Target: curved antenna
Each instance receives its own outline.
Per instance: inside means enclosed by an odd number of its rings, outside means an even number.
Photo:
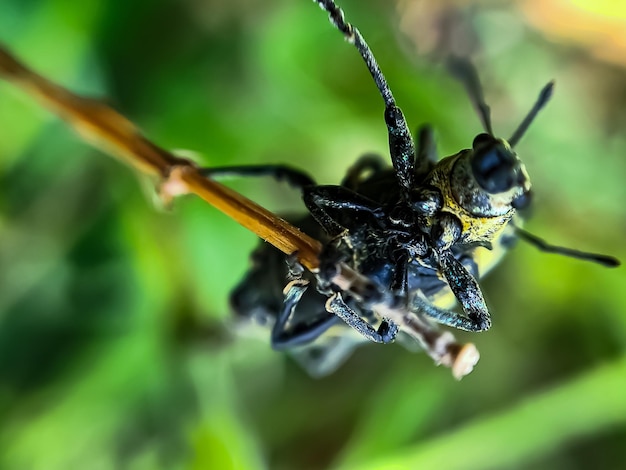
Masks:
[[[490,108],[485,101],[481,83],[477,72],[474,66],[468,59],[452,55],[447,59],[446,64],[448,69],[452,76],[458,80],[464,85],[469,97],[476,109],[482,122],[484,130],[490,135],[493,136],[490,113]]]
[[[512,148],[517,144],[539,112],[547,103],[552,96],[555,83],[553,79],[542,89],[536,102],[533,107],[508,141]]]
[[[415,172],[415,148],[411,134],[402,111],[396,105],[393,95],[381,70],[372,52],[357,28],[345,21],[343,11],[337,6],[333,0],[314,0],[322,9],[328,13],[332,25],[342,33],[347,41],[355,46],[365,63],[385,103],[385,120],[388,130],[390,154],[403,199],[408,201],[414,184]]]
[[[345,21],[344,14],[342,10],[335,4],[333,0],[314,0],[322,9],[328,13],[331,24],[342,33],[347,41],[355,46],[365,62],[368,69],[374,80],[379,91],[385,102],[386,107],[395,106],[395,101],[393,95],[381,70],[371,50],[357,28]]]
[[[519,237],[521,239],[531,244],[543,252],[558,254],[573,258],[597,263],[606,267],[617,267],[621,264],[619,260],[611,256],[593,253],[585,252],[578,250],[549,244],[544,240],[516,226],[515,227],[515,232]]]

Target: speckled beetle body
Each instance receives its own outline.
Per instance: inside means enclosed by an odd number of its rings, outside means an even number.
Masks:
[[[493,136],[488,107],[483,101],[476,72],[468,61],[456,58],[449,60],[450,69],[464,82],[482,119],[485,130],[474,139],[471,147],[441,160],[437,159],[432,131],[428,125],[419,130],[416,146],[403,116],[372,53],[357,29],[344,20],[343,13],[331,0],[314,0],[329,14],[331,22],[360,53],[384,101],[392,168],[382,158],[369,155],[358,160],[339,185],[317,185],[309,175],[291,167],[276,165],[206,169],[206,175],[272,176],[299,188],[310,215],[291,220],[306,233],[324,243],[319,272],[310,273],[269,245],[261,245],[253,255],[253,266],[231,295],[231,303],[238,316],[270,328],[272,346],[276,349],[289,350],[313,376],[325,375],[335,369],[358,343],[368,340],[381,343],[393,342],[400,331],[397,325],[378,314],[373,306],[377,304],[401,305],[433,322],[468,331],[484,331],[491,327],[491,318],[477,280],[496,264],[512,240],[519,237],[545,250],[594,261],[610,266],[617,265],[616,259],[552,246],[520,229],[516,211],[530,202],[530,180],[523,164],[513,149],[541,108],[548,102],[553,90],[552,82],[543,88],[535,105],[508,141]],[[355,298],[332,284],[333,275],[341,262],[370,279],[374,287],[369,298]],[[461,313],[450,309],[454,300],[461,306]]]

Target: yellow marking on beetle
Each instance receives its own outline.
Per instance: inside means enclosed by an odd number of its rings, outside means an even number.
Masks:
[[[478,243],[487,242],[491,243],[500,236],[504,228],[512,218],[515,213],[515,209],[511,209],[503,215],[491,217],[483,217],[477,216],[469,212],[459,204],[453,194],[450,179],[454,165],[463,152],[460,152],[455,155],[442,159],[438,164],[429,177],[429,183],[438,188],[441,192],[443,199],[443,205],[442,212],[447,212],[456,216],[460,221],[462,225],[461,243]]]

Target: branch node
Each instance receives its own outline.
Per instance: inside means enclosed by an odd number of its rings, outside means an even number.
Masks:
[[[161,182],[157,186],[157,193],[160,200],[166,207],[170,207],[173,201],[176,197],[188,194],[192,192],[188,185],[184,179],[185,172],[189,171],[189,164],[184,163],[182,164],[172,166],[168,175],[163,178]]]

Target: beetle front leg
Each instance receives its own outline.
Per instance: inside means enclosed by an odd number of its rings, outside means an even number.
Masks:
[[[232,177],[263,177],[268,176],[280,181],[285,181],[290,185],[296,188],[301,189],[306,186],[315,185],[315,181],[306,173],[286,165],[275,164],[277,165],[268,164],[266,165],[249,165],[201,168],[198,172],[204,176],[216,179]]]
[[[329,314],[317,321],[311,324],[289,324],[293,319],[295,310],[302,296],[308,287],[308,281],[300,279],[290,282],[284,289],[285,296],[283,306],[272,329],[271,336],[271,345],[274,350],[283,350],[310,343],[316,339],[332,326],[340,322],[336,316]]]
[[[451,251],[445,250],[439,254],[440,269],[450,288],[461,305],[463,310],[467,317],[462,316],[453,312],[445,311],[438,313],[435,319],[444,324],[468,331],[484,331],[490,328],[491,324],[491,320],[490,315],[478,283],[475,279],[459,260],[455,258]],[[452,317],[448,316],[450,313]]]
[[[368,172],[375,173],[379,172],[385,168],[385,163],[381,156],[376,154],[367,154],[360,157],[355,164],[350,167],[346,175],[341,181],[341,185],[352,190],[356,190],[364,177]]]
[[[345,187],[332,185],[324,186],[311,186],[303,188],[303,201],[313,217],[324,229],[330,237],[338,237],[345,233],[346,228],[339,223],[333,215],[346,212],[365,213],[377,219],[382,218],[382,209],[379,204]]]
[[[375,329],[346,304],[340,293],[335,293],[330,297],[326,303],[326,309],[340,318],[347,324],[369,340],[373,342],[386,344],[394,341],[399,329],[395,323],[387,319],[383,319],[377,330]]]
[[[478,326],[477,322],[470,319],[464,315],[454,311],[441,308],[434,305],[429,301],[419,295],[414,295],[409,302],[409,310],[416,313],[422,314],[438,323],[439,324],[466,331],[475,332],[484,331]]]
[[[457,217],[447,213],[439,214],[436,222],[431,229],[431,240],[436,249],[440,272],[447,282],[450,288],[462,307],[465,316],[450,312],[451,317],[446,313],[439,314],[437,320],[445,324],[469,331],[483,331],[489,329],[491,325],[491,319],[479,285],[475,278],[462,263],[452,253],[451,248],[459,239],[463,228]]]
[[[408,272],[409,254],[407,250],[400,250],[393,255],[394,270],[390,286],[390,290],[393,296],[395,302],[401,302],[406,305],[408,293]]]

